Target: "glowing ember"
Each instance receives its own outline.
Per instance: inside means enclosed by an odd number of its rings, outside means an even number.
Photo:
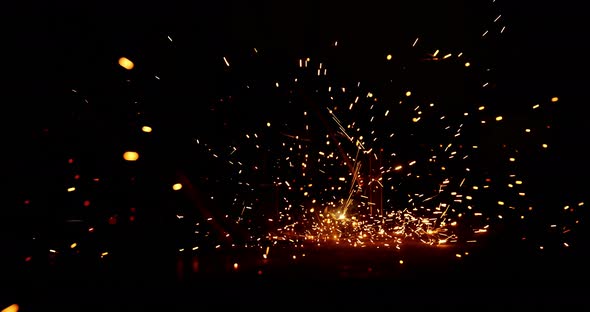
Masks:
[[[128,70],[130,70],[134,68],[134,64],[132,61],[125,57],[121,57],[118,61],[118,64],[122,67]]]
[[[127,161],[133,162],[131,161],[137,161],[139,157],[139,154],[136,152],[132,151],[128,151],[123,154],[123,158]]]

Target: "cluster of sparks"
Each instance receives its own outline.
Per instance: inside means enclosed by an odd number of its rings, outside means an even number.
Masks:
[[[231,192],[231,202],[218,214],[247,230],[245,246],[266,247],[277,244],[343,245],[357,247],[373,246],[399,249],[402,243],[413,241],[429,245],[442,245],[454,243],[474,243],[497,223],[506,218],[515,218],[526,222],[535,210],[534,204],[527,196],[527,180],[519,172],[519,148],[493,141],[482,142],[481,132],[503,127],[511,119],[510,112],[500,112],[491,100],[483,98],[471,103],[462,103],[460,112],[448,110],[453,104],[433,93],[425,94],[416,86],[384,84],[378,87],[361,81],[343,81],[331,76],[330,59],[324,60],[320,57],[294,58],[288,78],[242,81],[234,95],[220,95],[222,100],[233,96],[233,105],[248,105],[248,101],[262,100],[249,94],[269,95],[275,104],[286,107],[290,118],[270,116],[264,120],[253,119],[251,126],[226,142],[195,134],[192,143],[199,153],[205,152],[211,164],[222,166],[227,175],[211,178],[224,186],[224,196]],[[489,69],[479,63],[476,55],[429,46],[428,38],[416,38],[407,45],[417,59],[428,66],[435,67],[442,63],[475,79],[479,89],[488,91],[494,83],[484,76]],[[526,137],[527,147],[541,153],[550,148],[533,124],[522,126],[517,135]],[[482,39],[505,33],[501,15],[496,15],[489,29],[482,32]],[[394,51],[382,55],[383,66],[391,66],[390,76],[404,76],[404,71],[390,65],[400,61]],[[501,166],[486,165],[479,156],[497,148],[488,145],[499,145]],[[543,102],[530,104],[529,114],[558,104],[559,98],[553,97]],[[202,225],[215,219],[208,216],[195,224],[195,233],[213,240],[213,235]],[[230,56],[219,56],[220,70],[230,73],[235,69]],[[571,230],[576,221],[547,225],[565,234]],[[136,150],[121,151],[124,161],[135,162],[142,158]],[[136,67],[130,58],[122,57],[117,63],[127,71]],[[583,201],[563,205],[563,212],[570,213],[583,206]],[[170,191],[180,191],[184,185],[179,181],[170,186]],[[253,48],[252,58],[264,58],[263,52]],[[153,128],[145,125],[137,130],[149,135]],[[65,192],[77,192],[76,186],[68,185]],[[108,249],[100,252],[101,258],[109,255]],[[71,242],[70,249],[78,248],[78,242]],[[107,223],[114,224],[118,221],[110,216]],[[213,242],[212,246],[221,247],[223,242]],[[332,48],[338,50],[338,41],[332,43]],[[177,213],[177,219],[184,219],[183,213]],[[90,201],[84,200],[84,207],[90,206]],[[59,247],[49,251],[55,255]],[[95,227],[89,227],[88,232],[93,233]]]
[[[528,220],[535,210],[535,202],[528,198],[526,176],[519,172],[519,149],[526,148],[542,154],[549,147],[534,124],[524,125],[517,135],[535,146],[518,146],[492,140],[482,141],[481,132],[504,127],[512,116],[485,98],[467,104],[462,112],[447,111],[450,103],[439,103],[437,94],[423,94],[391,85],[374,89],[360,82],[342,82],[330,77],[328,63],[305,57],[293,61],[293,71],[288,78],[260,83],[244,82],[233,96],[237,105],[244,105],[251,101],[264,101],[248,95],[253,90],[272,98],[273,105],[293,108],[297,116],[284,119],[271,117],[243,131],[227,145],[223,142],[208,142],[196,137],[193,142],[210,155],[210,161],[219,161],[230,169],[230,174],[222,179],[224,184],[237,186],[226,217],[231,216],[237,224],[245,224],[250,231],[249,243],[255,246],[285,242],[297,245],[305,242],[320,245],[373,246],[399,249],[403,242],[413,241],[431,245],[443,245],[459,242],[465,244],[476,243],[494,224],[508,218]],[[418,58],[434,67],[443,62],[466,74],[480,71],[478,87],[483,90],[493,88],[483,73],[490,70],[477,64],[477,57],[463,53],[429,48],[427,41],[417,38],[410,44]],[[493,145],[499,146],[501,165],[490,165],[481,160],[481,153],[489,153]],[[532,121],[535,111],[557,105],[559,97],[552,97],[541,103],[531,104],[528,110]],[[384,54],[383,67],[397,60],[392,54]],[[561,226],[562,234],[570,231],[576,221]],[[265,199],[261,194],[271,188],[273,195]],[[224,64],[231,72],[229,57],[223,57]],[[563,206],[571,210],[584,202]],[[505,31],[505,26],[496,27],[499,35]],[[260,57],[258,50],[254,49],[253,57]],[[499,14],[493,21],[496,25],[501,18]],[[392,70],[391,75],[404,75]],[[490,34],[486,29],[481,38]],[[337,40],[332,47],[338,48]]]

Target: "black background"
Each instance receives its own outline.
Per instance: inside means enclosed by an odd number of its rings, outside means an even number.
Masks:
[[[135,143],[146,150],[144,182],[139,189],[150,209],[134,234],[126,232],[121,237],[137,247],[127,252],[130,259],[141,259],[154,240],[164,250],[172,250],[165,245],[176,235],[173,217],[161,217],[161,207],[169,201],[159,181],[172,182],[178,170],[194,167],[198,156],[190,153],[187,142],[196,134],[206,133],[217,122],[208,118],[208,102],[215,100],[215,91],[225,92],[220,85],[222,56],[237,59],[255,47],[277,62],[261,68],[268,73],[281,75],[285,61],[307,55],[330,55],[330,46],[336,39],[344,52],[331,58],[335,63],[348,65],[341,77],[379,82],[385,74],[378,68],[383,56],[423,34],[452,48],[465,48],[491,61],[497,83],[498,110],[509,110],[526,119],[523,108],[559,95],[559,107],[551,111],[551,152],[526,164],[539,198],[545,199],[546,206],[557,205],[564,198],[579,202],[586,197],[588,166],[586,159],[588,124],[586,120],[588,59],[585,52],[586,14],[580,5],[561,2],[501,1],[490,10],[491,1],[475,4],[465,1],[414,1],[410,4],[379,1],[281,1],[218,1],[186,3],[166,1],[160,3],[146,2],[48,3],[27,2],[4,4],[1,11],[3,40],[2,74],[0,81],[5,90],[2,97],[3,176],[2,231],[2,257],[7,263],[2,269],[15,280],[24,281],[17,268],[21,266],[22,255],[30,251],[42,254],[50,241],[60,241],[73,234],[62,228],[63,219],[71,215],[63,190],[71,172],[67,159],[72,157],[83,162],[79,168],[81,174],[111,176],[109,188],[94,194],[98,201],[111,195],[124,201],[126,177],[133,170],[119,160],[121,150]],[[546,298],[555,293],[555,302],[579,300],[575,291],[560,290],[558,283],[571,285],[571,280],[588,278],[584,263],[588,233],[583,223],[575,239],[575,249],[560,260],[539,260],[526,278],[545,280],[551,287],[535,294]],[[480,21],[492,19],[501,13],[507,29],[501,40],[479,45],[470,44],[481,34]],[[152,121],[157,131],[150,145],[135,137],[128,128],[142,118]],[[170,269],[143,269],[168,265],[170,256],[164,255],[133,273],[156,281]],[[507,245],[501,235],[480,258],[514,250],[520,245]],[[131,55],[138,68],[127,73],[115,63],[120,55]],[[113,233],[103,241],[119,248],[125,244]],[[551,273],[547,262],[557,267],[569,266],[567,273]],[[158,83],[148,79],[154,72],[170,78]],[[30,197],[36,202],[34,208],[23,209],[22,202]],[[30,235],[39,235],[47,241],[31,244]],[[514,253],[535,263],[534,256]],[[16,297],[27,298],[19,286]],[[34,280],[40,277],[30,272],[26,277]],[[498,136],[511,136],[509,128]],[[89,217],[105,219],[108,213]],[[511,273],[510,263],[500,261]],[[139,117],[135,114],[139,110],[145,113]],[[137,83],[128,85],[126,78]]]

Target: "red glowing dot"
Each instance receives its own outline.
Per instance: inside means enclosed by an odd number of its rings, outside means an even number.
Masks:
[[[28,200],[25,200],[24,203],[25,205],[29,205],[30,204],[30,200],[26,199]]]
[[[73,160],[75,159],[71,158],[69,160],[68,158],[68,163],[71,164],[75,161]]]
[[[83,203],[84,208],[85,207],[89,207],[90,205],[90,201],[89,200],[85,200]]]
[[[131,207],[130,210],[133,214],[134,213],[136,212],[136,208],[135,207]]]
[[[94,228],[92,227],[91,227],[87,230],[91,233],[94,232]]]
[[[135,215],[134,217],[133,215],[129,217],[129,221],[131,222],[134,222],[135,220]]]
[[[263,271],[262,270],[258,270],[257,274],[260,275],[264,274],[263,273]]]
[[[117,222],[117,218],[116,216],[113,216],[109,217],[108,223],[111,225],[115,225]]]
[[[29,262],[33,259],[32,258],[31,256],[27,256],[25,259],[25,262]]]
[[[74,177],[75,180],[78,180],[80,177],[79,173],[78,175],[77,173]]]

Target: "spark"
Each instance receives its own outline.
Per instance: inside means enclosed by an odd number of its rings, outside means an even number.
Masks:
[[[133,151],[126,151],[123,155],[124,160],[132,162],[135,161],[137,161],[139,157],[139,155],[137,152]]]
[[[119,57],[118,63],[120,66],[127,70],[131,70],[134,68],[134,64],[132,61],[125,57],[121,57],[120,59]]]

